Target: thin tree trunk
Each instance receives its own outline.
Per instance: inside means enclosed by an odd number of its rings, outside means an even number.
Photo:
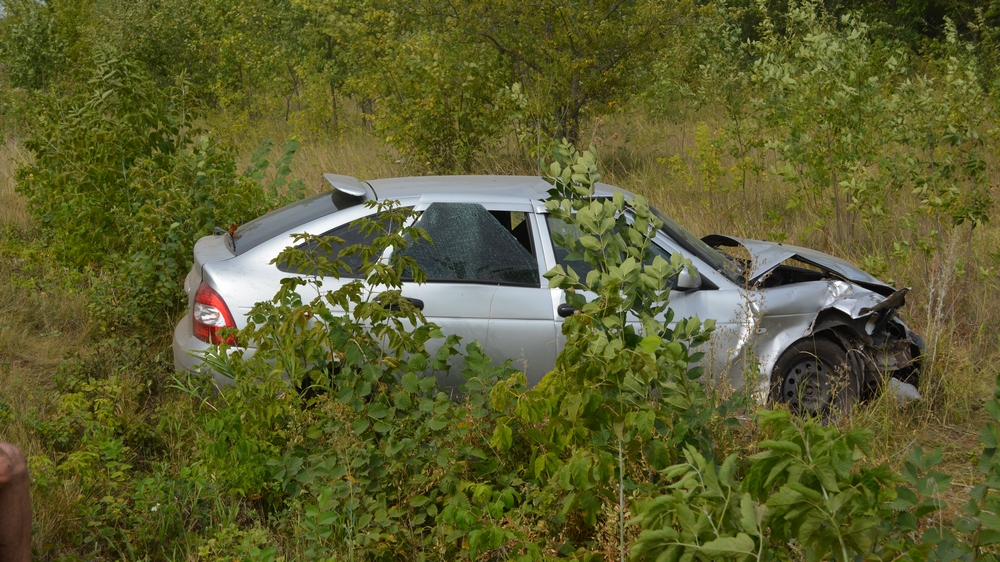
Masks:
[[[335,86],[332,80],[330,82],[330,88],[332,104],[332,116],[333,132],[335,136],[339,135],[338,108],[337,95]]]

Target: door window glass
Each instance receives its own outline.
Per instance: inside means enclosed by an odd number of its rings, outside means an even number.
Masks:
[[[371,245],[376,237],[381,234],[383,229],[376,228],[367,234],[360,221],[353,221],[323,233],[320,237],[330,242],[329,251],[325,247],[320,250],[316,241],[308,241],[297,246],[297,249],[317,254],[321,251],[323,256],[330,260],[337,258],[338,253],[345,248],[358,244],[365,246]],[[340,276],[350,278],[361,278],[360,270],[364,260],[360,251],[348,256],[341,256],[340,259],[346,264],[347,268],[341,268]],[[290,264],[279,262],[278,267],[281,271],[303,275],[314,275],[314,271],[305,270],[301,267],[295,267]],[[383,228],[390,228],[386,220],[379,219],[383,224]],[[344,240],[342,244],[331,238],[337,238]]]
[[[582,260],[572,260],[566,259],[569,254],[568,250],[553,243],[553,248],[557,264],[573,269],[579,276],[581,280],[585,279],[587,274],[592,270],[591,266]],[[584,235],[576,226],[546,214],[547,224],[551,233],[567,237],[579,238]],[[655,257],[659,256],[669,262],[671,257],[671,253],[651,242],[649,247],[651,254],[643,263],[649,266]],[[676,278],[671,278],[670,282],[672,287]]]
[[[525,213],[504,211],[487,211],[481,204],[459,203],[432,203],[414,225],[425,230],[433,242],[419,240],[402,250],[401,254],[414,258],[427,277],[428,282],[472,282],[540,287],[538,265],[534,254],[530,226]]]

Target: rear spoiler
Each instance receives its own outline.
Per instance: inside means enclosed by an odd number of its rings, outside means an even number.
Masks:
[[[324,173],[323,177],[335,190],[348,197],[356,199],[356,203],[371,200],[377,200],[377,195],[373,189],[367,182],[363,182],[354,177],[329,173]]]

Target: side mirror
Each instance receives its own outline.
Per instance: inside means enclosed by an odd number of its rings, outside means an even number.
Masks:
[[[675,289],[681,291],[693,291],[701,288],[702,284],[702,280],[699,274],[691,267],[684,267],[677,276],[675,285]]]

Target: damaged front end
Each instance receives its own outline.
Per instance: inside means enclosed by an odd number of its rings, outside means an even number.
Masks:
[[[759,316],[755,356],[761,361],[762,389],[772,396],[779,373],[774,372],[781,355],[801,341],[812,338],[831,340],[844,349],[852,371],[858,375],[858,398],[865,399],[884,385],[904,399],[918,399],[920,364],[924,346],[922,338],[910,330],[896,313],[904,304],[909,288],[895,289],[846,261],[814,250],[772,242],[747,240],[721,235],[709,235],[703,241],[739,262],[745,274],[746,287],[758,300]]]
[[[891,388],[901,397],[911,399],[918,397],[919,370],[924,344],[922,338],[910,330],[896,314],[898,309],[904,305],[908,287],[893,292],[872,306],[843,306],[846,301],[839,300],[832,302],[829,307],[820,311],[806,335],[814,337],[823,334],[836,339],[845,349],[854,351],[847,356],[854,362],[854,371],[863,374],[861,381],[862,398],[870,397],[880,386],[890,379]],[[860,288],[851,292],[865,291],[874,294]]]

